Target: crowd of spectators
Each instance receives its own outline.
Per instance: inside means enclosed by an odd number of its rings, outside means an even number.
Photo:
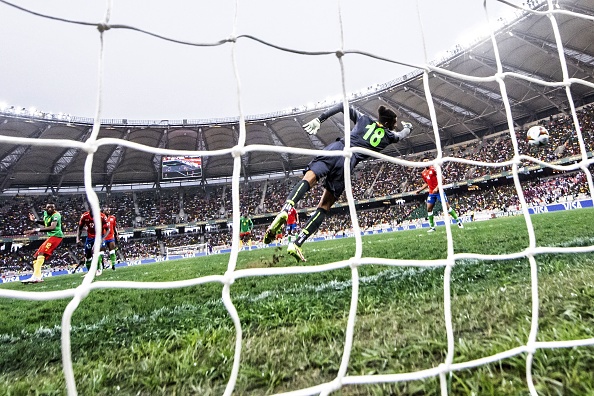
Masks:
[[[156,226],[230,219],[232,215],[232,190],[230,184],[206,185],[109,193],[98,192],[101,205],[110,207],[117,218],[119,229]],[[22,237],[24,230],[33,227],[26,213],[41,216],[43,208],[48,200],[54,201],[63,219],[63,230],[72,236],[75,232],[80,215],[89,208],[84,194],[63,194],[51,197],[28,195],[0,196],[0,237]],[[381,200],[385,197],[415,191],[422,183],[420,176],[423,167],[409,167],[386,161],[371,160],[363,163],[352,173],[352,186],[355,200],[371,199]],[[523,135],[525,131],[515,131],[518,153],[548,162],[555,161],[582,154],[571,116],[559,115],[538,122],[550,131],[551,141],[546,147],[537,149],[528,145]],[[545,179],[535,177],[522,181],[524,196],[529,204],[544,204],[572,198],[589,193],[586,177],[582,170],[571,172],[559,172],[553,177]],[[277,213],[293,185],[301,178],[294,176],[240,183],[241,212],[252,215]],[[188,234],[138,240],[121,241],[126,260],[164,255],[166,247],[178,244],[208,243],[214,246],[230,246],[231,233],[227,227],[212,229],[205,234]],[[485,188],[477,185],[471,190],[448,195],[452,204],[461,215],[473,211],[502,209],[516,207],[520,204],[515,187],[512,183]],[[444,156],[499,164],[514,159],[514,143],[508,131],[444,148]],[[364,229],[381,224],[393,224],[425,217],[424,194],[399,204],[358,212],[359,226]],[[495,167],[469,165],[454,161],[445,161],[442,167],[445,184],[466,181],[511,170],[511,166]],[[577,111],[586,152],[594,150],[593,107],[589,105]],[[15,252],[0,251],[0,266],[3,270],[19,268],[31,261],[26,246]],[[330,216],[320,229],[320,233],[336,233],[352,227],[349,214]],[[322,182],[318,184],[299,204],[297,209],[303,211],[316,206],[322,193]],[[52,259],[54,267],[76,264],[76,247],[66,246],[61,248],[65,255]],[[435,158],[435,152],[411,154],[400,158],[421,163],[424,158]],[[253,240],[259,240],[264,232],[264,226],[255,226]],[[525,158],[519,167],[535,164]],[[344,193],[338,202],[347,202]],[[301,216],[303,222],[308,216]]]

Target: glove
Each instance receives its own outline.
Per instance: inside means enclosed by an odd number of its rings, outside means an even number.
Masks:
[[[315,135],[318,131],[320,129],[321,123],[319,119],[320,118],[316,118],[303,125],[303,127],[307,133],[311,135]]]
[[[400,139],[405,139],[412,133],[413,127],[411,123],[402,121],[401,122],[403,129],[400,131],[394,131],[393,133]]]

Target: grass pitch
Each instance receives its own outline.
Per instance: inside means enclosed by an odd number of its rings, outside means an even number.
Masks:
[[[71,336],[73,361],[78,393],[82,395],[222,395],[230,375],[234,352],[235,330],[221,299],[222,284],[212,283],[179,289],[159,290],[99,290],[90,293],[73,314]],[[343,351],[351,291],[351,273],[348,268],[313,274],[239,278],[231,287],[231,295],[243,327],[243,349],[235,395],[262,395],[300,389],[332,380],[337,374]],[[443,362],[447,351],[443,301],[444,267],[399,267],[368,265],[360,267],[360,290],[353,346],[347,375],[404,373],[434,367]],[[530,270],[527,258],[502,261],[458,261],[452,272],[451,293],[455,348],[454,362],[462,362],[498,353],[525,344],[530,330],[531,310]],[[0,395],[64,395],[66,391],[61,359],[60,322],[68,300],[39,302],[0,298]],[[594,254],[538,254],[540,312],[538,342],[594,338]],[[539,395],[594,395],[594,346],[537,351],[532,372]],[[528,395],[525,377],[525,354],[476,368],[454,372],[449,381],[450,395]],[[517,217],[467,224],[464,230],[452,228],[455,252],[498,254],[522,251],[529,245],[525,219]],[[405,259],[442,259],[446,257],[445,227],[432,234],[420,230],[363,237],[363,256]],[[226,273],[228,254],[173,261],[106,271],[100,280],[172,281]],[[583,209],[532,216],[538,246],[594,246],[593,209]],[[439,380],[433,378],[420,381],[343,387],[336,395],[440,395]],[[304,244],[309,266],[347,259],[355,253],[355,238]],[[296,266],[296,261],[283,250],[270,248],[239,253],[238,268]],[[49,291],[76,288],[82,281],[80,275],[53,277],[38,285],[5,284],[2,289]]]

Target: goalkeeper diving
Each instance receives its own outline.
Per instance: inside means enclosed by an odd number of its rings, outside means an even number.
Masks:
[[[288,243],[287,252],[299,261],[306,261],[301,247],[307,239],[316,232],[330,212],[331,208],[345,190],[344,171],[345,158],[341,156],[328,156],[322,155],[314,158],[305,168],[302,180],[295,185],[288,196],[281,210],[266,231],[263,242],[267,244],[271,243],[287,221],[288,211],[298,203],[305,195],[321,179],[325,177],[323,194],[315,211],[297,236],[294,242]],[[363,148],[378,152],[390,145],[408,137],[413,129],[412,123],[406,122],[401,122],[402,128],[396,130],[398,116],[393,110],[381,105],[378,109],[378,115],[377,120],[364,114],[353,107],[349,107],[349,116],[354,125],[350,134],[350,146]],[[344,105],[340,103],[330,108],[314,119],[303,125],[304,130],[311,135],[315,135],[319,130],[323,122],[334,115],[344,111]],[[325,147],[326,151],[340,151],[345,149],[345,140],[341,138]],[[353,153],[350,162],[351,172],[358,163],[369,158],[369,154]]]

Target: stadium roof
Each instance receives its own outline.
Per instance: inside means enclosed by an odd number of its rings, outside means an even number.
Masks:
[[[544,82],[563,82],[566,64],[567,79],[571,79],[570,93],[576,107],[591,103],[594,98],[594,31],[593,27],[594,3],[590,0],[559,1],[560,10],[576,13],[555,13],[564,52],[565,65],[559,61],[558,48],[549,17],[533,13],[524,13],[498,30],[496,40],[504,74],[505,87],[515,128],[553,114],[568,112],[569,106],[565,85],[547,86],[518,76],[528,76]],[[463,48],[458,46],[434,65],[440,69],[430,71],[428,82],[442,145],[454,144],[508,129],[507,118],[499,84],[495,79],[481,79],[497,75],[497,60],[490,37]],[[184,150],[211,150],[229,149],[239,142],[239,118],[211,120],[166,120],[156,121],[102,120],[98,138],[117,138],[153,147]],[[83,171],[87,154],[76,147],[25,146],[3,142],[0,146],[0,192],[44,186],[54,190],[83,185]],[[401,120],[410,120],[416,128],[411,138],[390,147],[388,153],[394,155],[432,150],[436,148],[430,113],[423,82],[423,69],[389,82],[372,87],[369,93],[354,95],[349,100],[363,112],[375,116],[379,104],[386,104],[398,111]],[[319,149],[342,135],[342,114],[328,120],[316,136],[308,136],[300,126],[317,115],[329,104],[321,105],[315,109],[301,108],[265,115],[246,117],[247,145],[269,145]],[[101,145],[94,156],[92,168],[94,184],[107,186],[138,183],[161,184],[161,156],[119,145]],[[16,108],[0,112],[0,135],[44,139],[68,139],[83,142],[91,135],[93,120],[83,118],[21,113]],[[260,152],[247,153],[242,159],[242,175],[247,178],[277,172],[289,173],[302,169],[310,160],[311,156],[281,152]],[[227,154],[208,156],[202,159],[203,180],[231,177],[234,158]]]

